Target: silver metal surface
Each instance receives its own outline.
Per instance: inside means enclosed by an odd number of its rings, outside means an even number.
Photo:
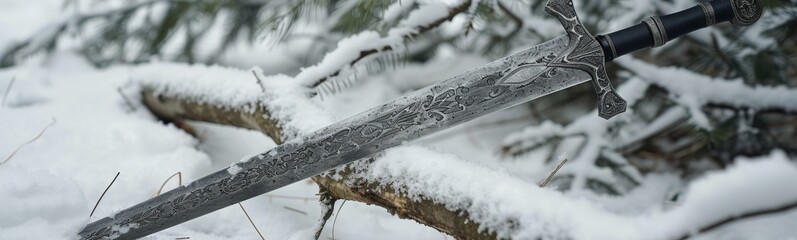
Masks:
[[[643,21],[649,29],[653,37],[654,41],[654,48],[657,47],[663,46],[668,40],[667,34],[663,24],[658,16],[651,16],[643,20]]]
[[[731,20],[732,24],[744,26],[752,24],[758,20],[762,16],[763,10],[763,5],[762,0],[730,0],[734,16]]]
[[[702,8],[706,19],[706,26],[711,26],[715,24],[716,22],[716,15],[713,6],[708,2],[703,2],[698,5]]]
[[[606,34],[605,38],[609,46],[612,53],[613,58],[615,58],[619,57],[617,53],[616,48],[614,44],[612,38],[607,35]]]
[[[626,110],[625,101],[616,94],[605,72],[602,48],[580,23],[570,0],[550,0],[545,9],[561,21],[568,35],[559,37],[412,93],[334,124],[308,135],[292,140],[251,158],[247,161],[236,164],[240,171],[230,172],[225,169],[121,211],[112,218],[105,218],[90,224],[79,233],[83,239],[120,238],[139,238],[312,176],[353,161],[367,157],[386,149],[479,117],[592,80],[599,97],[599,116],[608,118]]]

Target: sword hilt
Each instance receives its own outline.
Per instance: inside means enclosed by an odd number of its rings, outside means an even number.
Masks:
[[[704,2],[686,10],[663,16],[652,16],[645,19],[642,23],[605,35],[598,35],[596,38],[604,51],[605,62],[608,62],[625,54],[649,47],[658,47],[663,45],[667,42],[683,35],[718,23],[729,21],[735,25],[749,25],[757,21],[763,13],[762,0],[715,0],[710,2]]]
[[[568,48],[551,61],[547,66],[557,68],[563,68],[580,69],[587,73],[591,78],[598,97],[598,115],[604,119],[608,119],[627,110],[627,102],[616,93],[606,73],[604,58],[604,52],[600,44],[588,31],[579,20],[572,0],[549,0],[546,6],[546,11],[557,18],[566,30],[569,39]]]

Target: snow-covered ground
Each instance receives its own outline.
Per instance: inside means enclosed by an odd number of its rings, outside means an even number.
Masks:
[[[197,130],[199,140],[174,126],[161,123],[138,102],[135,81],[143,76],[164,76],[195,75],[232,77],[225,86],[256,82],[247,69],[229,70],[237,74],[222,74],[218,68],[177,66],[164,63],[154,63],[143,66],[119,65],[97,69],[67,49],[48,57],[34,57],[17,66],[0,70],[0,139],[0,175],[0,239],[73,239],[82,226],[152,197],[168,177],[180,171],[184,184],[274,146],[274,142],[259,132],[196,122],[189,123]],[[466,209],[477,219],[508,237],[551,236],[571,235],[577,239],[671,239],[696,231],[698,227],[747,212],[797,202],[797,164],[780,151],[754,159],[739,159],[736,164],[723,171],[712,172],[688,184],[681,182],[677,176],[659,174],[643,176],[641,187],[618,197],[581,192],[573,194],[538,188],[535,184],[551,171],[541,158],[546,154],[530,155],[507,161],[497,152],[504,138],[528,125],[522,121],[502,121],[528,115],[528,108],[516,107],[442,132],[385,152],[362,176],[369,179],[398,183],[409,196],[425,196],[441,200],[448,206]],[[482,57],[445,51],[426,65],[410,65],[366,79],[334,96],[312,99],[312,103],[331,119],[340,119],[400,96],[405,89],[429,84],[428,79],[444,79],[489,61]],[[266,239],[311,239],[322,208],[317,201],[315,183],[305,180],[243,202],[243,206]],[[336,207],[341,208],[326,225],[320,239],[452,239],[434,229],[388,214],[384,209],[353,202],[339,202]],[[152,235],[149,239],[260,239],[240,208],[235,205]],[[59,16],[59,0],[28,4],[15,0],[1,0],[0,7],[0,46],[28,36],[36,29]],[[747,220],[725,226],[698,237],[704,239],[797,239],[797,210]],[[105,195],[93,216],[88,217],[95,203],[118,171],[119,177]],[[505,223],[506,218],[514,219],[521,225],[510,231]],[[218,91],[218,96],[236,96],[237,91]],[[177,185],[176,178],[165,184],[166,191]],[[224,98],[231,105],[242,99]],[[256,85],[242,85],[253,87],[245,90],[259,91]],[[670,201],[675,193],[681,194],[677,201]],[[212,79],[198,84],[215,84]],[[235,62],[239,65],[258,61]]]

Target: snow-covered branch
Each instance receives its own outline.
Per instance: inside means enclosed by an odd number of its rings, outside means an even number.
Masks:
[[[732,80],[708,77],[682,68],[672,67],[659,67],[634,58],[619,58],[616,62],[645,81],[663,88],[673,94],[677,102],[690,102],[690,107],[697,107],[707,104],[718,104],[755,110],[763,110],[778,109],[789,112],[797,112],[797,89],[789,88],[785,86],[751,86],[747,85],[739,79]]]
[[[0,46],[0,61],[0,67],[11,66],[16,62],[40,51],[55,46],[56,42],[60,34],[72,27],[79,26],[89,20],[119,15],[126,15],[144,6],[150,5],[162,2],[171,2],[179,0],[149,0],[137,2],[128,3],[123,6],[109,9],[95,10],[74,15],[68,15],[52,22],[42,27],[29,38],[7,46]]]
[[[620,86],[620,94],[629,99],[629,106],[642,98],[650,86],[658,87],[669,93],[669,97],[676,105],[666,109],[644,125],[631,107],[628,112],[618,118],[607,121],[600,120],[590,114],[581,117],[565,126],[551,122],[529,127],[518,133],[509,135],[504,141],[503,148],[505,153],[513,156],[548,146],[555,146],[552,151],[575,150],[577,156],[562,175],[572,174],[573,180],[571,187],[577,191],[589,183],[588,178],[606,183],[616,184],[616,171],[597,167],[595,163],[600,159],[612,161],[614,166],[619,166],[624,174],[633,179],[641,177],[638,172],[622,154],[634,149],[645,140],[688,121],[704,129],[712,129],[714,125],[704,111],[704,107],[720,107],[758,111],[774,110],[784,112],[797,112],[797,90],[782,86],[749,86],[738,80],[717,79],[675,67],[659,67],[631,57],[616,59],[618,64],[634,74],[629,81]],[[571,143],[561,147],[560,143]]]
[[[696,233],[694,229],[709,229],[737,216],[770,212],[797,203],[797,192],[787,185],[797,180],[797,168],[784,153],[777,151],[769,156],[749,160],[743,159],[725,171],[712,173],[693,183],[676,206],[667,210],[658,210],[632,215],[614,213],[594,203],[571,197],[552,189],[543,189],[503,171],[464,161],[453,155],[412,146],[392,148],[370,161],[359,161],[330,174],[313,178],[329,196],[377,205],[400,217],[410,218],[460,239],[488,239],[501,238],[524,239],[536,238],[553,239],[668,239]],[[244,121],[228,121],[226,116],[238,116],[242,119],[268,118],[276,124],[260,127],[280,131],[284,128],[297,130],[296,134],[306,133],[332,121],[330,117],[318,119],[325,113],[310,97],[292,89],[304,89],[301,85],[279,84],[279,79],[263,78],[264,92],[247,72],[218,68],[191,67],[176,65],[153,66],[135,69],[133,79],[145,89],[145,104],[157,114],[250,128]],[[610,159],[615,158],[605,137],[608,127],[629,119],[620,118],[606,122],[590,114],[595,120],[584,118],[566,126],[543,125],[554,135],[580,132],[588,138],[584,152],[563,169],[563,174],[586,175],[598,154]],[[649,85],[638,78],[634,78],[618,89],[632,104],[640,100]],[[243,107],[261,100],[265,110],[279,112],[266,114]],[[251,91],[252,95],[249,101],[225,102],[219,100],[243,96]],[[225,85],[241,87],[242,92],[211,91]],[[227,76],[194,81],[190,78],[202,76]],[[185,111],[186,104],[204,110],[200,111]],[[315,119],[307,119],[306,112],[315,112]],[[772,193],[769,187],[785,190]],[[657,121],[650,125],[667,125]],[[194,86],[184,90],[186,83]]]
[[[160,118],[174,120],[193,120],[227,125],[261,131],[278,143],[295,136],[306,133],[332,123],[330,115],[316,105],[305,92],[306,88],[300,85],[288,83],[279,77],[264,77],[259,84],[252,75],[244,71],[218,67],[189,66],[173,64],[155,64],[134,68],[132,79],[141,87],[144,104]],[[314,176],[313,180],[318,183],[323,195],[336,199],[351,200],[379,206],[403,218],[409,218],[461,239],[496,239],[489,231],[480,231],[479,222],[473,220],[466,211],[448,207],[433,199],[415,201],[397,190],[391,190],[391,185],[398,189],[404,189],[403,185],[398,184],[382,183],[375,179],[368,179],[344,170],[336,174]],[[227,90],[218,89],[223,84]]]
[[[332,78],[338,77],[342,71],[348,71],[356,64],[365,58],[374,56],[379,53],[400,51],[405,40],[413,38],[442,24],[457,15],[469,9],[472,4],[471,0],[463,0],[456,4],[451,6],[440,3],[424,5],[409,13],[408,17],[398,24],[400,25],[389,30],[385,37],[374,31],[365,31],[340,41],[336,49],[325,55],[322,61],[315,65],[304,69],[295,77],[301,82],[313,88],[317,87]]]

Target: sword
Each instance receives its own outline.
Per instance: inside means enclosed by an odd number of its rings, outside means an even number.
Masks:
[[[111,217],[107,217],[89,224],[78,233],[82,239],[120,238],[127,239],[142,237],[265,193],[381,151],[502,109],[513,106],[589,81],[593,83],[598,99],[598,116],[608,119],[626,110],[626,102],[614,90],[606,74],[605,63],[625,54],[644,48],[661,46],[669,40],[716,23],[728,21],[738,25],[749,25],[758,20],[763,12],[761,0],[717,0],[701,3],[694,7],[666,16],[652,16],[638,24],[613,33],[593,37],[580,22],[571,0],[549,0],[545,11],[557,18],[566,30],[565,35],[495,61],[452,78],[413,92],[383,105],[371,109],[307,135],[292,140],[244,161],[121,211]]]

